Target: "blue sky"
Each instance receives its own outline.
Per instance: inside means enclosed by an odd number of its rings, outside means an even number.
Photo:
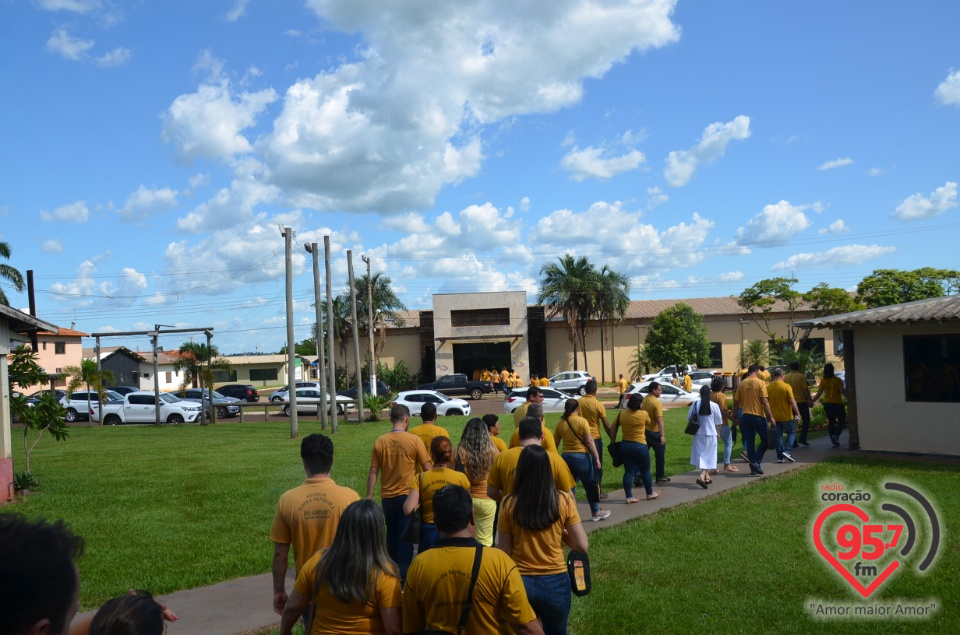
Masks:
[[[792,274],[802,292],[820,282],[849,289],[875,268],[957,267],[960,118],[960,2],[721,2],[530,0],[505,10],[501,3],[416,0],[234,0],[130,2],[115,0],[0,0],[0,72],[6,89],[0,107],[0,239],[11,244],[13,267],[35,272],[40,317],[88,332],[143,330],[159,323],[185,328],[213,326],[222,352],[275,351],[285,342],[282,224],[298,232],[294,254],[296,339],[308,337],[313,320],[311,268],[302,244],[332,238],[334,290],[346,287],[346,251],[373,257],[374,270],[387,272],[408,309],[429,308],[432,293],[523,289],[535,296],[541,266],[567,251],[628,274],[634,299],[735,295],[762,278]],[[26,295],[4,287],[14,306],[26,307]],[[147,347],[147,340],[116,339],[103,343]],[[184,339],[169,335],[161,343],[174,348]]]

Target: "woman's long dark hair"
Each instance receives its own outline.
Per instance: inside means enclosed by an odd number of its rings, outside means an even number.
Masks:
[[[164,621],[161,607],[148,592],[139,591],[134,594],[128,594],[114,598],[106,602],[97,612],[89,628],[90,635],[162,635],[164,627]]]
[[[712,394],[711,387],[707,385],[703,385],[700,389],[700,407],[698,411],[698,415],[711,415],[711,396]]]
[[[520,455],[515,475],[516,489],[507,497],[515,500],[512,512],[512,520],[518,526],[532,530],[540,530],[548,528],[560,519],[559,504],[559,493],[557,492],[550,461],[546,451],[539,445],[525,446]]]
[[[834,365],[831,363],[824,364],[823,373],[824,378],[831,378],[835,376]]]

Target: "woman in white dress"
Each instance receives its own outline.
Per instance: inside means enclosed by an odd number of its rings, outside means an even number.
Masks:
[[[700,399],[691,404],[687,418],[689,422],[696,414],[700,427],[693,439],[691,453],[691,464],[700,469],[700,475],[695,482],[705,490],[712,481],[709,477],[709,471],[717,468],[717,446],[718,430],[723,422],[722,414],[717,404],[711,400],[711,386],[702,386],[700,390]]]

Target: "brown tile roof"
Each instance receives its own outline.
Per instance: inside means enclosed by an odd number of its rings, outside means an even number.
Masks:
[[[50,331],[38,331],[36,335],[58,336],[81,337],[89,337],[88,333],[78,331],[61,327],[58,327],[58,332],[54,333]]]
[[[721,297],[692,298],[661,300],[631,300],[624,319],[653,319],[661,312],[672,307],[678,303],[683,303],[689,305],[697,312],[705,316],[745,316],[750,314],[738,305],[738,296],[725,296]],[[787,313],[789,309],[787,303],[778,300],[772,307],[772,313]],[[794,313],[801,313],[807,311],[801,302]]]
[[[874,325],[928,321],[960,321],[960,295],[952,295],[900,304],[817,318],[796,322],[797,326],[808,327],[833,328],[857,325]]]

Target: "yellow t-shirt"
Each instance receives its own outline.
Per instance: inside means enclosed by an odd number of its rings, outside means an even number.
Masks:
[[[270,540],[276,543],[291,545],[297,571],[301,570],[303,564],[317,551],[328,548],[332,543],[343,511],[352,503],[360,499],[358,493],[349,488],[337,485],[330,477],[325,478],[309,478],[300,486],[284,493],[279,500],[270,532]]]
[[[510,377],[510,376],[509,372],[505,369],[504,370],[500,372],[500,380],[503,385],[508,385],[508,381]]]
[[[482,373],[482,381],[491,381],[491,375],[489,371],[485,370]]]
[[[649,421],[649,416],[647,412],[641,409],[634,411],[628,408],[621,411],[617,416],[617,420],[622,431],[622,440],[646,444],[645,432],[648,427]]]
[[[374,634],[378,635],[386,633],[381,614],[381,608],[393,608],[402,606],[402,590],[400,581],[396,576],[383,573],[375,574],[372,596],[363,605],[357,602],[343,603],[331,594],[327,585],[321,585],[315,598],[313,596],[316,577],[316,567],[323,553],[322,551],[313,555],[298,574],[294,587],[295,591],[308,598],[312,598],[316,607],[316,613],[310,635],[330,634],[335,635],[353,635],[357,633]]]
[[[606,410],[602,403],[598,401],[594,395],[585,395],[579,399],[579,412],[580,416],[587,420],[590,426],[591,432],[594,439],[600,439],[601,435],[599,426],[601,418],[606,418]]]
[[[492,442],[499,452],[505,452],[508,448],[507,443],[502,439],[496,436],[491,435],[491,440]]]
[[[431,445],[433,439],[439,436],[444,436],[450,438],[448,431],[444,428],[439,426],[434,423],[424,423],[409,430],[409,432],[421,439],[428,453],[429,453]]]
[[[558,453],[557,445],[553,434],[547,427],[542,427],[543,432],[541,445],[547,452]],[[510,441],[509,448],[520,447],[519,431],[518,429],[513,432]]]
[[[560,419],[555,430],[556,437],[560,439],[564,453],[589,453],[589,449],[583,443],[588,442],[593,438],[589,423],[584,417],[577,415],[571,415],[568,419]]]
[[[767,388],[769,403],[773,417],[775,421],[784,422],[792,420],[794,416],[790,401],[795,398],[791,386],[781,379],[770,383]]]
[[[689,393],[692,389],[692,379],[689,374],[684,375],[683,382],[683,388]]]
[[[470,490],[470,483],[465,474],[449,468],[441,467],[435,467],[430,470],[416,476],[409,485],[411,490],[418,489],[420,494],[420,507],[422,522],[429,523],[434,523],[433,502],[433,496],[438,490],[447,485],[457,485],[468,491]]]
[[[809,386],[806,377],[801,373],[797,371],[789,371],[784,377],[784,381],[791,386],[795,399],[798,403],[806,403],[808,400],[808,390]]]
[[[659,432],[658,418],[662,418],[663,414],[663,407],[661,401],[655,395],[649,394],[643,400],[641,406],[641,410],[645,411],[649,418],[647,425],[647,430],[653,432]]]
[[[516,563],[521,575],[549,575],[563,573],[567,570],[563,547],[563,531],[581,523],[581,519],[577,510],[575,501],[570,494],[560,492],[558,496],[559,518],[554,524],[544,530],[534,530],[521,527],[513,522],[513,512],[516,505],[516,497],[510,496],[504,500],[500,514],[498,531],[512,536],[512,550],[511,557]]]
[[[495,460],[488,479],[488,486],[501,490],[503,497],[514,491],[515,473],[522,447],[514,447],[500,454]],[[556,488],[560,491],[565,492],[569,491],[575,486],[575,481],[567,465],[558,454],[548,452],[547,455],[550,461]]]
[[[462,606],[470,584],[477,543],[471,538],[441,538],[428,550],[416,556],[409,569],[403,596],[403,633],[418,633],[427,629],[456,633],[462,610]],[[468,617],[464,633],[499,633],[502,621],[512,625],[526,624],[536,619],[536,615],[530,606],[520,574],[514,561],[498,548],[483,548],[480,568],[473,594],[473,605]]]
[[[768,397],[767,385],[761,380],[756,377],[749,377],[740,383],[734,395],[734,399],[742,410],[744,414],[748,414],[765,417],[765,413],[762,399]]]
[[[729,416],[729,410],[727,397],[724,392],[716,391],[711,393],[710,401],[717,404],[720,409],[722,415],[725,417]],[[725,419],[723,424],[726,424]]]
[[[769,371],[765,370],[761,370],[763,371],[758,371],[757,377],[764,382],[768,384],[771,382],[772,377]]]
[[[629,385],[626,379],[620,378],[617,383],[619,390],[620,395],[623,395],[626,391]]]
[[[822,390],[822,403],[843,404],[842,393],[842,382],[838,377],[822,378],[819,389]]]
[[[528,409],[532,402],[523,402],[513,413],[513,420],[516,429],[519,425],[519,422],[525,417]]]
[[[377,438],[372,451],[371,467],[380,468],[381,498],[387,498],[407,495],[410,483],[418,467],[431,460],[420,438],[405,431],[392,431]]]
[[[539,385],[542,387],[549,387],[549,379],[545,377],[539,379]]]

